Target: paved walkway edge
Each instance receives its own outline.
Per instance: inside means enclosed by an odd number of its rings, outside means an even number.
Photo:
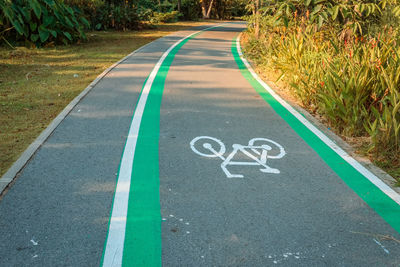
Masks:
[[[400,205],[400,187],[395,187],[396,180],[393,177],[383,170],[375,165],[368,159],[356,154],[353,148],[340,137],[330,130],[307,111],[300,106],[285,99],[276,92],[265,82],[258,75],[253,68],[250,62],[243,55],[240,43],[242,33],[240,33],[236,39],[237,49],[240,57],[253,77],[269,92],[273,95],[273,97],[289,110],[294,115],[308,128],[315,128],[314,125],[317,126],[315,132],[321,132],[317,134],[312,130],[316,135],[328,145],[331,144],[331,148],[345,160],[349,159],[355,166],[352,166],[356,169],[382,191]],[[369,178],[372,176],[376,176],[371,179]],[[310,123],[310,127],[306,126]]]
[[[77,96],[65,107],[62,111],[34,141],[29,146],[22,154],[18,159],[8,170],[0,179],[0,197],[2,197],[5,191],[17,177],[19,173],[24,167],[36,152],[47,139],[64,119],[81,100],[103,79],[111,70],[134,54],[138,52],[152,42],[147,44],[137,49],[115,63],[105,70],[94,80]]]
[[[400,195],[384,182],[341,148],[332,140],[297,111],[292,107],[278,95],[264,82],[260,78],[254,71],[241,52],[240,41],[240,34],[232,43],[232,51],[242,73],[248,81],[252,84],[254,88],[264,99],[292,128],[303,140],[310,145],[339,177],[362,199],[390,225],[397,231],[400,232],[400,219],[398,215],[400,211]]]

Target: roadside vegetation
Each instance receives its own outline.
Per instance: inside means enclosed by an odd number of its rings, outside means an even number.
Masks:
[[[104,70],[117,61],[143,45],[170,33],[215,21],[204,21],[203,17],[218,19],[230,19],[236,16],[243,16],[245,11],[243,1],[238,0],[34,0],[0,0],[0,164],[0,178],[18,157],[61,111],[64,107]],[[203,7],[207,8],[207,14],[203,13]]]
[[[259,0],[253,5],[253,15],[247,17],[249,28],[243,38],[243,43],[246,53],[253,61],[260,72],[283,85],[294,95],[301,105],[315,115],[321,116],[324,121],[346,140],[356,140],[357,151],[369,156],[379,166],[386,170],[400,182],[400,29],[399,25],[400,3],[396,0],[365,0],[361,1],[345,0],[291,0],[287,1],[277,0],[263,2]]]

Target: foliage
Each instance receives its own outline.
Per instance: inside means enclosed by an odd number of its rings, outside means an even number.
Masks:
[[[198,11],[199,2],[196,0],[182,0],[182,15],[176,11],[177,5],[176,1],[171,1],[165,0],[161,1],[151,0],[137,0],[117,1],[95,0],[64,0],[71,5],[80,8],[91,23],[93,30],[109,29],[124,30],[136,30],[144,27],[148,27],[150,23],[156,24],[162,22],[171,22],[176,21],[181,17],[188,20],[194,20],[199,18]]]
[[[123,5],[125,4],[117,5],[112,4],[110,5],[105,5],[99,12],[97,17],[96,30],[103,29],[128,30],[134,30],[139,28],[140,21],[137,12],[136,7],[132,5]]]
[[[153,23],[157,24],[159,23],[176,22],[178,19],[179,13],[176,11],[170,11],[172,12],[162,13],[154,12],[152,17],[150,18],[150,22]]]
[[[264,9],[264,15],[261,21],[261,36],[257,40],[253,35],[254,30],[251,26],[248,31],[250,36],[246,50],[256,62],[281,71],[279,79],[283,79],[292,88],[294,93],[309,110],[323,116],[330,125],[346,136],[370,136],[370,151],[392,155],[393,159],[399,159],[400,153],[400,31],[396,17],[392,11],[397,9],[397,5],[384,9],[383,2],[375,3],[379,13],[373,12],[373,8],[368,1],[357,2],[347,1],[342,3],[335,16],[342,18],[335,21],[331,15],[327,15],[327,21],[321,11],[331,12],[332,7],[327,7],[332,1],[286,1],[280,5],[270,5]],[[351,15],[341,15],[347,11],[343,6],[347,2],[354,11],[348,11]],[[358,18],[353,18],[355,5],[359,6]],[[249,17],[250,27],[254,22],[254,17]],[[326,5],[314,12],[318,4]],[[361,28],[352,26],[359,20]],[[321,25],[319,16],[323,16],[324,20]],[[360,8],[365,3],[364,11]],[[283,17],[283,9],[286,17]]]
[[[283,22],[285,26],[288,26],[289,21],[298,18],[305,18],[320,28],[324,25],[328,24],[333,25],[339,25],[345,28],[352,29],[353,33],[361,34],[370,27],[371,22],[380,22],[383,10],[392,5],[396,1],[386,0],[377,1],[375,0],[365,0],[361,1],[349,0],[291,0],[287,1],[279,0],[274,0],[272,1],[268,1],[268,3],[263,10],[265,14],[271,14],[279,21]],[[400,10],[396,8],[392,14],[400,15]]]
[[[247,7],[250,1],[244,0],[200,0],[199,2],[203,18],[208,19],[208,18],[225,19],[231,19],[235,16],[244,16],[247,12]]]
[[[84,11],[86,18],[90,21],[93,30],[109,29],[122,30],[137,30],[140,26],[140,16],[145,17],[147,14],[139,14],[136,4],[132,1],[115,1],[93,0],[65,0],[67,3]],[[147,8],[142,8],[141,11],[146,12]]]
[[[245,0],[231,0],[231,6],[230,11],[232,16],[237,17],[241,17],[247,14],[248,12],[247,6],[249,1]]]
[[[0,0],[0,25],[1,37],[8,43],[7,39],[13,39],[12,41],[24,40],[29,43],[33,43],[37,46],[41,46],[47,43],[53,42],[58,43],[62,42],[65,43],[75,42],[81,39],[86,39],[84,31],[84,27],[89,27],[89,23],[81,14],[80,10],[68,6],[59,0],[16,0],[12,1],[8,0]]]
[[[199,1],[187,0],[182,0],[182,4],[181,8],[182,18],[184,20],[198,20],[200,17],[201,19],[201,7]]]

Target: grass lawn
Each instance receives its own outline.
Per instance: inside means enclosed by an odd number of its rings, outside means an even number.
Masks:
[[[37,49],[29,49],[22,47],[11,50],[4,47],[0,48],[0,174],[0,178],[19,156],[63,109],[68,103],[82,91],[101,73],[112,64],[143,45],[172,32],[208,23],[210,22],[180,22],[160,25],[155,29],[139,31],[119,32],[91,32],[87,34],[89,42],[67,46],[61,46]]]

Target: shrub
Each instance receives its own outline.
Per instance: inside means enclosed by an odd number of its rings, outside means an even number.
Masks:
[[[256,39],[253,35],[253,29],[249,27],[249,41],[245,49],[257,65],[264,65],[280,71],[282,75],[278,78],[283,79],[290,86],[306,108],[323,116],[334,129],[347,136],[369,136],[371,141],[370,150],[377,152],[389,151],[393,158],[398,159],[400,154],[400,36],[399,29],[381,25],[379,34],[374,35],[375,31],[365,32],[361,35],[350,34],[346,36],[341,35],[343,29],[337,25],[323,25],[320,29],[315,22],[308,21],[305,14],[303,17],[294,18],[286,23],[282,21],[277,21],[275,16],[266,16],[261,19],[261,31],[260,38]],[[368,26],[372,29],[378,25],[371,22]]]
[[[28,43],[32,43],[39,47],[47,43],[53,42],[58,43],[67,43],[76,42],[77,40],[86,39],[84,31],[84,27],[89,27],[89,23],[81,14],[79,9],[69,7],[60,0],[0,0],[0,24],[3,40],[8,40],[13,42],[22,40]]]
[[[99,22],[100,24],[99,18],[103,17],[102,16],[103,11],[105,7],[105,4],[104,0],[63,0],[65,1],[63,2],[72,7],[79,8],[77,9],[81,10],[86,19],[90,22],[91,28],[92,30],[96,29],[96,24],[97,26]]]
[[[184,20],[197,20],[202,17],[202,15],[201,6],[199,1],[187,0],[182,0],[182,4],[181,8],[182,18]]]
[[[179,16],[179,12],[175,11],[170,11],[172,12],[162,13],[154,12],[154,13],[150,20],[151,23],[156,23],[154,24],[160,23],[175,22],[177,21]]]
[[[139,27],[141,19],[140,19],[137,6],[130,2],[133,1],[108,1],[106,2],[102,0],[67,0],[68,3],[73,6],[83,10],[86,17],[91,23],[92,27],[91,30],[105,30],[109,29],[122,30],[137,30]]]

